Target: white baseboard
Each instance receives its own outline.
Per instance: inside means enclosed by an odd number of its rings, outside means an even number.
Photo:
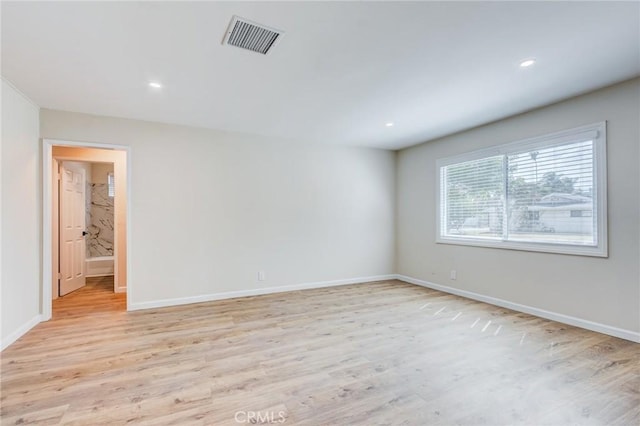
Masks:
[[[21,326],[16,330],[0,342],[0,352],[6,348],[12,344],[25,334],[35,326],[41,322],[41,315],[39,314]]]
[[[433,289],[498,306],[525,313],[566,324],[617,337],[635,342],[640,343],[640,333],[586,320],[517,303],[472,292],[438,284],[398,274],[395,278],[401,281],[420,286]]]
[[[155,301],[132,303],[128,306],[130,311],[164,307],[204,302],[234,298],[269,294],[300,290],[321,288],[352,284],[371,282],[377,281],[392,280],[398,278],[394,273],[388,275],[384,275],[347,279],[328,281],[307,283],[283,286],[234,291],[179,298],[159,300]]]

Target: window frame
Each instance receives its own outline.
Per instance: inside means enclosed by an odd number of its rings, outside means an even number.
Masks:
[[[107,193],[108,197],[113,198],[115,197],[115,177],[114,172],[109,172],[107,175]]]
[[[607,121],[596,123],[494,146],[436,160],[436,243],[540,252],[601,257],[608,257],[607,182],[607,162],[606,157]],[[444,235],[443,221],[445,195],[442,191],[442,168],[447,166],[494,156],[503,156],[529,152],[533,150],[585,140],[593,140],[593,181],[594,209],[597,216],[595,221],[596,229],[596,245],[580,245],[527,241],[518,241],[499,239],[474,238],[469,236],[459,237]],[[507,178],[505,170],[505,182]]]

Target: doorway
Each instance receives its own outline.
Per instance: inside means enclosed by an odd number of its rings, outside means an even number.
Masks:
[[[128,209],[130,195],[129,148],[125,146],[52,140],[44,139],[43,144],[43,242],[42,321],[51,319],[53,302],[59,297],[63,299],[91,293],[94,300],[99,293],[109,300],[122,302],[116,304],[122,310],[129,302],[131,288],[127,281],[129,244]],[[62,302],[56,300],[56,307]]]

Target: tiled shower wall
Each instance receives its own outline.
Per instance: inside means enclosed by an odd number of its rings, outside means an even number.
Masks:
[[[108,183],[87,183],[87,229],[89,233],[87,237],[87,257],[112,256],[114,252],[114,198],[108,195]]]

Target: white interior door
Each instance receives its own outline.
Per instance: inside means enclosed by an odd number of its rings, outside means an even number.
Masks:
[[[85,201],[86,181],[85,170],[68,163],[62,163],[61,172],[60,203],[60,274],[59,295],[63,296],[86,285],[85,270],[86,245],[85,240],[86,230]]]

